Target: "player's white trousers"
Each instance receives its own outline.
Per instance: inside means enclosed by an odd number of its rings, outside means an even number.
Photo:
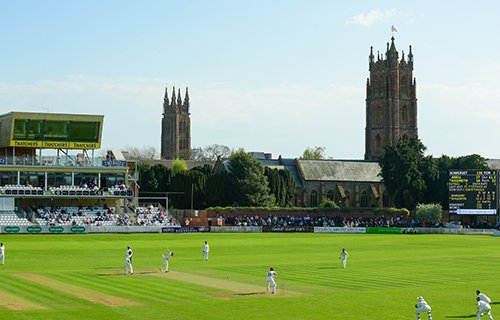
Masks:
[[[491,308],[489,309],[481,307],[478,308],[477,319],[479,320],[481,317],[482,313],[487,312],[487,316],[488,314],[489,319],[493,320],[493,318],[491,314]]]
[[[0,261],[1,265],[4,265],[4,254],[1,254],[0,257]]]
[[[428,316],[428,319],[431,320],[432,320],[432,318],[431,311],[429,310],[417,310],[416,312],[417,320],[421,320],[420,313],[425,312],[427,312]]]
[[[346,268],[347,259],[341,259],[342,261],[343,268]]]
[[[165,271],[168,272],[169,270],[168,271],[169,264],[168,260],[164,260],[164,261],[160,269],[164,269],[162,268],[165,267]]]
[[[208,252],[203,252],[203,259],[206,261],[208,261]]]
[[[126,261],[125,263],[124,270],[125,274],[129,271],[132,275],[133,271],[133,267],[131,262]]]
[[[274,278],[272,277],[267,277],[266,282],[266,290],[269,291],[269,290],[270,285],[272,289],[272,293],[276,293],[277,284],[276,283]]]

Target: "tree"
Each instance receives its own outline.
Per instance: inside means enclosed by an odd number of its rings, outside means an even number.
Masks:
[[[155,176],[154,171],[149,165],[145,164],[140,164],[138,165],[139,175],[139,186],[141,187],[140,192],[142,193],[153,192],[157,192],[158,188],[158,181]]]
[[[295,182],[293,178],[288,170],[280,169],[272,169],[266,166],[264,174],[267,178],[271,194],[275,196],[276,205],[280,207],[288,207],[293,205],[293,201],[295,194]]]
[[[339,207],[335,201],[327,198],[325,198],[320,202],[319,207],[322,208],[339,208]]]
[[[213,145],[206,146],[202,148],[192,148],[191,159],[196,160],[200,160],[215,161],[219,158],[228,158],[231,152],[230,148],[224,145],[213,144]]]
[[[386,146],[384,155],[380,161],[382,179],[388,193],[396,206],[411,209],[415,208],[416,205],[423,197],[426,186],[422,171],[424,161],[424,152],[426,148],[416,136],[409,139],[405,138],[401,139],[396,146]]]
[[[122,151],[125,155],[126,153],[126,158],[130,160],[150,160],[159,159],[159,154],[156,148],[152,146],[144,146],[141,148],[130,146],[126,146]]]
[[[183,172],[188,171],[188,167],[186,162],[185,161],[180,159],[177,159],[172,162],[172,167],[171,172],[172,170],[172,175],[174,176],[179,173]]]
[[[325,147],[321,147],[317,146],[315,147],[308,147],[305,151],[304,149],[303,155],[299,158],[302,159],[307,159],[314,160],[325,159],[325,155],[324,153],[326,149]]]
[[[442,214],[442,208],[440,204],[418,204],[416,208],[415,214],[415,218],[420,221],[429,224],[433,224],[441,222]]]
[[[232,153],[229,160],[230,185],[234,200],[238,206],[270,206],[274,205],[274,197],[270,195],[267,178],[264,174],[264,168],[260,163],[260,162],[252,157],[242,149]]]

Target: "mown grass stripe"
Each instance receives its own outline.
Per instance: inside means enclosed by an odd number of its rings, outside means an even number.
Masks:
[[[72,296],[98,304],[105,305],[111,307],[139,305],[138,303],[132,300],[117,297],[98,292],[94,290],[84,288],[76,286],[50,278],[38,274],[24,273],[16,274],[17,277],[48,287],[52,289],[60,291]]]
[[[98,276],[80,275],[75,276],[69,275],[65,275],[61,277],[67,281],[74,281],[86,287],[98,287],[104,291],[112,291],[121,296],[129,296],[131,291],[137,293],[136,297],[148,297],[143,301],[149,301],[154,300],[157,302],[165,301],[165,288],[169,284],[156,281],[152,281],[146,282],[142,280],[138,281],[136,275],[127,277],[129,281],[123,282],[124,276],[108,276],[106,280],[101,280],[95,281]],[[183,287],[180,287],[175,290],[169,290],[169,302],[182,302],[188,299],[195,301],[202,298],[199,296],[193,295],[192,289]]]
[[[84,306],[81,300],[56,290],[51,289],[39,284],[17,278],[5,277],[0,283],[4,290],[16,294],[36,303],[46,306],[50,308],[60,306],[60,298],[68,303],[63,306],[70,306],[75,307]],[[59,299],[53,299],[56,295]]]

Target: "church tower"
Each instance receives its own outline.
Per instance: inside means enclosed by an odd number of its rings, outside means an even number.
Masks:
[[[373,47],[370,48],[369,63],[370,76],[367,80],[366,95],[366,117],[365,140],[365,160],[377,160],[381,158],[387,145],[396,145],[400,138],[417,136],[417,112],[416,81],[413,77],[413,53],[410,45],[407,60],[403,52],[400,60],[394,41],[394,37],[391,37],[391,44],[387,43],[385,56],[378,53],[376,58],[373,54]]]
[[[168,88],[165,89],[165,93],[163,107],[162,130],[161,139],[161,158],[170,160],[179,159],[190,159],[191,150],[190,115],[189,109],[190,105],[189,96],[187,86],[185,93],[184,100],[182,100],[180,89],[179,89],[176,97],[175,86],[172,92],[171,100],[169,100],[168,93]]]

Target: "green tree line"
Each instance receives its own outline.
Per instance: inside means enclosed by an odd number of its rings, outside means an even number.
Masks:
[[[155,165],[138,164],[139,176],[140,196],[147,197],[164,197],[168,194],[169,206],[181,209],[203,209],[209,207],[243,206],[266,207],[274,206],[283,207],[289,207],[293,205],[295,190],[295,183],[289,171],[280,169],[264,168],[258,161],[242,150],[231,153],[228,161],[227,170],[217,171],[209,165],[197,167],[188,170],[186,164],[181,160],[174,161],[171,169],[159,163]]]

